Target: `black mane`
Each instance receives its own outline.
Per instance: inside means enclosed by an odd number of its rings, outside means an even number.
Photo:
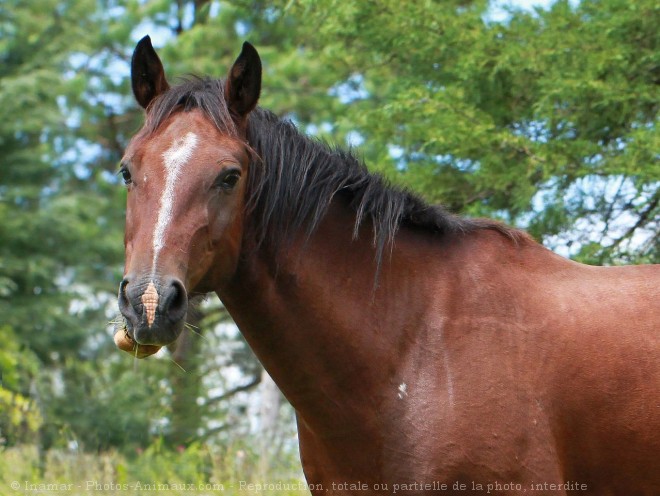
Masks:
[[[384,178],[368,171],[365,165],[350,152],[337,148],[331,148],[320,141],[301,134],[291,122],[280,118],[268,110],[257,108],[249,116],[247,138],[254,155],[250,168],[248,195],[250,213],[247,224],[258,245],[266,245],[275,250],[302,229],[308,236],[315,230],[335,198],[346,203],[355,213],[354,236],[357,237],[360,226],[367,220],[372,228],[377,260],[379,264],[384,250],[402,226],[420,230],[440,236],[466,233],[481,229],[493,229],[514,240],[519,240],[524,234],[492,220],[463,218],[450,213],[438,205],[430,205],[410,191],[390,185]],[[162,122],[175,112],[197,108],[203,111],[221,132],[237,137],[237,130],[225,103],[223,81],[193,77],[172,88],[154,100],[148,111],[146,123],[138,138],[153,133]]]

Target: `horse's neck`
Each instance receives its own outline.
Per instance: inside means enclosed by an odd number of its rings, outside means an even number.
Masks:
[[[427,271],[422,253],[413,253],[410,243],[398,242],[392,254],[386,251],[376,285],[375,253],[369,226],[363,226],[359,240],[352,240],[354,216],[342,206],[333,206],[324,220],[309,240],[298,240],[275,261],[266,256],[254,256],[242,267],[234,281],[218,293],[252,348],[288,399],[302,416],[330,422],[340,420],[339,415],[352,415],[363,407],[355,404],[372,395],[388,394],[395,399],[403,380],[399,375],[397,363],[403,348],[413,340],[410,334],[429,303],[423,292],[432,289],[419,286],[423,273]],[[379,398],[373,398],[373,405],[382,404]]]

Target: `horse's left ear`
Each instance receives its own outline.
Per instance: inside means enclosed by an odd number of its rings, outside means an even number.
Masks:
[[[139,41],[134,51],[131,62],[131,75],[132,89],[136,99],[141,106],[146,109],[153,99],[168,89],[169,85],[166,79],[162,63],[159,58],[152,45],[150,37],[147,35]]]
[[[226,81],[225,92],[226,101],[229,109],[235,117],[243,118],[256,107],[259,98],[261,86],[262,68],[261,61],[257,51],[250,43],[246,42],[242,46],[242,51],[230,70]]]

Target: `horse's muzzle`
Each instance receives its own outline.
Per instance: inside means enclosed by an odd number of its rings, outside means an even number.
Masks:
[[[137,278],[129,274],[121,281],[118,298],[120,311],[126,320],[129,336],[139,344],[164,346],[175,341],[183,329],[188,306],[188,299],[186,290],[183,284],[179,279],[173,278],[162,280],[145,277]]]

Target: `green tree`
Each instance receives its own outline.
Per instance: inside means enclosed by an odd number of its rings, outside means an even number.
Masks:
[[[3,378],[0,406],[4,439],[9,443],[26,441],[25,428],[13,422],[15,408],[23,408],[28,428],[40,425],[40,442],[43,447],[65,443],[70,436],[92,450],[112,445],[112,434],[102,426],[111,424],[118,411],[109,406],[129,403],[130,393],[139,398],[148,396],[149,384],[136,382],[128,394],[122,386],[122,372],[99,361],[112,349],[106,308],[114,299],[116,281],[120,278],[122,214],[118,207],[124,194],[113,175],[119,152],[111,146],[101,147],[94,143],[102,135],[110,143],[119,141],[128,119],[114,123],[114,111],[122,106],[100,103],[112,87],[114,75],[99,69],[99,60],[106,60],[114,47],[107,40],[108,22],[97,16],[96,1],[64,2],[52,0],[34,4],[10,1],[0,5],[0,107],[3,113],[0,123],[0,263],[0,319],[3,323],[0,356]],[[139,413],[129,424],[139,427],[148,424],[148,412]],[[104,51],[97,47],[108,44]]]
[[[37,363],[36,359],[28,350],[24,350],[10,327],[6,325],[0,325],[0,341],[4,344],[0,351],[0,446],[12,445],[20,443],[26,443],[35,442],[40,428],[43,422],[43,418],[37,404],[28,396],[21,392],[29,390],[29,385],[25,384],[26,379],[36,373]]]
[[[660,142],[657,128],[659,65],[657,24],[660,19],[658,5],[650,0],[637,2],[584,0],[574,7],[566,0],[555,2],[549,10],[513,11],[506,22],[489,22],[487,1],[403,2],[384,0],[350,3],[336,1],[287,3],[282,9],[306,20],[305,48],[316,53],[326,68],[337,76],[337,97],[348,103],[333,120],[343,134],[356,130],[363,141],[361,149],[372,166],[424,193],[430,199],[472,215],[497,216],[526,228],[552,247],[576,243],[570,254],[583,261],[602,263],[658,260],[658,229],[660,164],[656,153]]]

